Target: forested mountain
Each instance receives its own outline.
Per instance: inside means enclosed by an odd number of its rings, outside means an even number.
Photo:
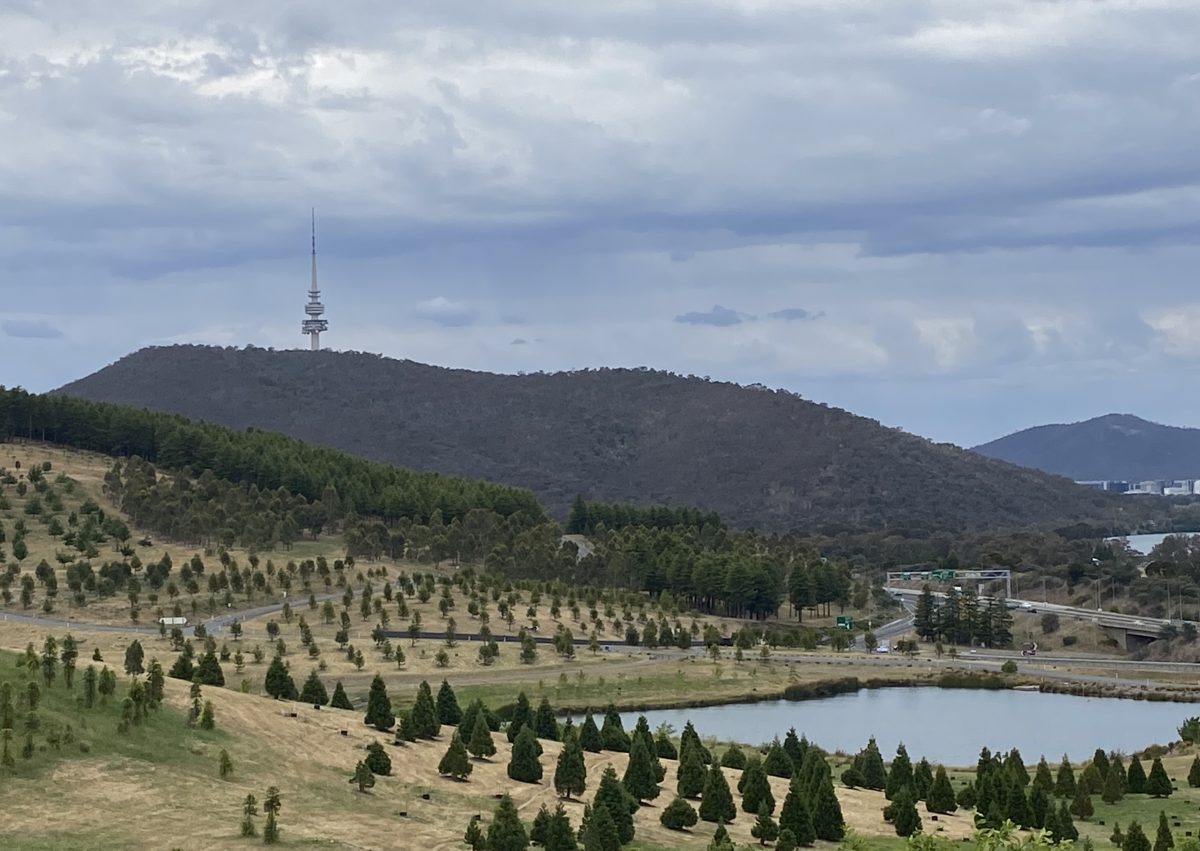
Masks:
[[[1130,414],[1109,414],[1078,423],[1045,425],[1020,431],[976,447],[974,451],[986,456],[1064,476],[1077,480],[1143,480],[1200,478],[1200,429],[1176,427],[1150,422]]]
[[[143,350],[56,392],[83,398],[146,406],[241,428],[272,429],[369,458],[414,468],[503,482],[532,490],[553,513],[564,517],[577,493],[601,501],[692,506],[716,512],[734,525],[770,529],[918,527],[956,529],[1065,523],[1083,520],[1134,524],[1128,512],[1148,510],[1034,471],[991,460],[953,446],[937,444],[789,393],[646,370],[613,369],[513,376],[442,368],[366,354],[176,346]]]

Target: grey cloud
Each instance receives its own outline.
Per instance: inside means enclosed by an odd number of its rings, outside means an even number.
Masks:
[[[823,312],[813,313],[803,308],[786,308],[767,314],[768,318],[790,321],[809,321],[818,319],[824,316]]]
[[[60,330],[44,320],[3,320],[0,325],[6,335],[14,338],[37,339],[55,339],[60,338],[64,335]]]
[[[697,312],[690,312],[678,315],[673,319],[676,323],[722,327],[737,325],[748,319],[752,318],[720,305],[714,305],[709,311]]]

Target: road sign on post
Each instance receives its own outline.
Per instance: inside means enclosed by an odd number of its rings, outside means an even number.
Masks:
[[[853,618],[849,616],[836,616],[836,626],[837,628],[849,630],[853,628],[854,624]]]

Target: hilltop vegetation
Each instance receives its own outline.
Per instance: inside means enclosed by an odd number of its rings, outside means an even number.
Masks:
[[[369,458],[418,469],[504,482],[533,490],[552,512],[563,517],[578,493],[597,501],[694,506],[716,512],[735,526],[770,530],[902,527],[966,529],[1063,524],[1082,520],[1132,526],[1153,505],[1117,500],[1052,477],[925,440],[790,393],[645,370],[606,370],[510,376],[447,369],[363,354],[176,346],[143,350],[58,391],[69,396],[150,407],[238,428],[272,429]],[[10,433],[24,433],[26,420],[8,418]],[[320,493],[293,487],[314,499]]]
[[[1045,425],[1022,430],[976,447],[974,451],[986,456],[1080,480],[1169,480],[1200,477],[1200,429],[1167,426],[1126,414],[1108,414],[1078,423]]]

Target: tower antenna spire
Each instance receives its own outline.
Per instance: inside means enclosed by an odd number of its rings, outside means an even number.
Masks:
[[[311,211],[311,242],[312,246],[311,263],[311,282],[305,312],[308,318],[302,322],[302,333],[310,336],[310,347],[313,352],[320,349],[319,334],[328,329],[328,321],[323,318],[325,309],[320,300],[320,290],[318,289],[315,241],[315,206]]]

